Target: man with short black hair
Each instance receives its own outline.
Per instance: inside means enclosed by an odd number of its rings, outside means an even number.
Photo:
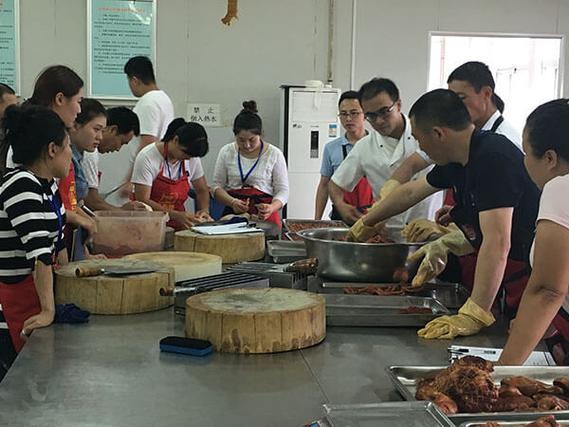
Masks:
[[[131,179],[135,159],[141,149],[150,144],[161,140],[166,132],[168,126],[174,118],[174,108],[171,100],[167,94],[158,87],[152,63],[147,56],[136,56],[128,60],[123,69],[127,77],[129,87],[133,95],[139,99],[133,109],[140,121],[140,136],[128,144],[129,164],[125,169],[126,173],[119,182],[112,183],[114,188],[123,181],[122,187],[113,195],[112,200],[118,204],[126,203],[133,190]]]
[[[365,117],[374,129],[357,143],[333,175],[329,185],[330,197],[345,222],[349,224],[356,223],[361,226],[358,219],[364,214],[346,206],[343,202],[344,191],[352,191],[362,177],[366,176],[372,188],[375,201],[385,197],[388,192],[384,185],[396,168],[409,156],[418,150],[419,146],[412,134],[408,118],[402,114],[399,90],[392,80],[384,78],[374,78],[362,86],[357,94]],[[435,212],[442,204],[442,196],[436,195],[419,203],[403,214],[391,219],[388,224],[389,228],[398,232],[411,220],[419,218],[434,218]]]
[[[455,194],[456,204],[450,212],[454,225],[444,230],[442,237],[423,246],[410,257],[410,261],[422,261],[412,285],[419,285],[437,276],[445,268],[449,253],[461,257],[477,252],[476,266],[472,271],[462,271],[462,282],[472,287],[471,297],[456,316],[444,316],[429,323],[418,334],[425,338],[453,338],[458,335],[471,335],[495,322],[490,311],[501,285],[505,291],[506,308],[511,315],[516,311],[528,278],[528,261],[539,200],[539,191],[528,175],[524,165],[524,154],[504,136],[485,131],[477,131],[464,104],[458,95],[450,90],[438,89],[422,96],[411,108],[410,115],[413,132],[421,147],[436,164],[427,176],[402,185],[363,218],[361,223],[371,228],[435,193],[452,188]]]
[[[315,208],[315,220],[321,220],[329,197],[328,186],[330,179],[358,141],[367,135],[363,113],[358,97],[358,91],[347,91],[341,94],[338,105],[340,122],[347,133],[327,143],[324,149],[320,172],[321,176],[316,195]],[[373,204],[373,191],[366,178],[362,177],[352,192],[345,192],[342,201],[344,211],[351,210],[362,212]],[[333,205],[330,218],[334,220],[340,220],[341,216],[337,207]]]
[[[476,128],[482,130],[488,130],[505,136],[521,150],[522,146],[522,139],[520,133],[502,115],[505,106],[503,101],[495,92],[495,83],[492,73],[486,64],[476,61],[471,61],[463,64],[451,72],[447,80],[448,88],[457,94],[464,103]],[[413,175],[435,163],[423,151],[419,150],[404,161],[400,167],[395,170],[387,185],[395,186],[409,181]]]
[[[106,202],[101,196],[98,191],[101,174],[99,167],[99,153],[106,153],[119,151],[123,145],[127,144],[136,136],[140,136],[140,125],[138,117],[133,111],[125,107],[114,107],[106,110],[107,116],[107,125],[102,133],[103,137],[97,149],[93,152],[85,152],[82,164],[83,170],[89,189],[85,201],[85,205],[92,210],[99,210],[136,209],[140,204],[133,202],[127,202],[120,208]]]

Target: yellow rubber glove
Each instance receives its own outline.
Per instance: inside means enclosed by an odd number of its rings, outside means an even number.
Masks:
[[[394,179],[388,179],[381,188],[379,192],[379,200],[386,198],[389,194],[401,185],[402,184],[398,181]]]
[[[462,256],[474,252],[474,249],[462,232],[454,223],[447,227],[448,233],[434,241],[426,244],[407,258],[407,263],[415,263],[422,259],[417,272],[412,282],[412,287],[419,287],[438,276],[446,267],[448,259],[448,252],[458,256]]]
[[[459,310],[458,314],[453,316],[444,316],[434,319],[416,333],[421,337],[427,339],[452,339],[458,336],[466,336],[473,335],[479,332],[482,327],[488,327],[494,323],[495,319],[491,312],[488,312],[478,306],[470,297]]]
[[[363,222],[363,218],[360,218],[349,230],[346,236],[346,240],[350,242],[365,242],[380,232],[383,228],[383,223],[380,223],[374,226],[366,226]]]
[[[416,219],[410,223],[402,230],[401,235],[409,242],[424,242],[438,238],[453,231],[447,227],[442,226],[433,221],[426,219]]]

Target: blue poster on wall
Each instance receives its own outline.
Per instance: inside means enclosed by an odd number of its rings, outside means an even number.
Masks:
[[[89,9],[89,37],[90,43],[89,50],[90,92],[92,96],[107,98],[132,98],[126,76],[122,70],[128,59],[134,56],[143,55],[154,59],[155,31],[155,2],[151,0],[90,0]]]
[[[18,81],[18,43],[17,0],[0,0],[0,82],[11,86],[17,93],[19,92]]]

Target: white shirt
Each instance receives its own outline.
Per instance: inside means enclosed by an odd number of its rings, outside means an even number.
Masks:
[[[545,184],[542,193],[540,201],[540,205],[536,223],[542,220],[549,220],[566,228],[569,229],[569,198],[566,196],[569,191],[569,175],[565,175],[556,177]],[[562,308],[569,314],[569,295],[566,295]],[[535,241],[530,252],[530,262],[533,269],[534,257]]]
[[[162,167],[164,166],[163,176],[173,179],[179,179],[180,175],[180,160],[173,163],[169,162],[169,170],[172,175],[170,176],[166,166],[164,157],[157,148],[155,142],[145,147],[141,150],[136,158],[134,165],[133,173],[131,181],[134,184],[140,184],[152,187],[153,182],[158,176]],[[205,175],[199,158],[192,158],[188,160],[184,160],[186,173],[189,182],[194,181]]]
[[[86,179],[89,188],[98,189],[99,187],[100,176],[99,173],[99,153],[96,149],[94,152],[84,152],[83,160],[82,164],[84,175]]]
[[[288,172],[285,159],[281,150],[274,146],[265,142],[266,148],[261,155],[258,163],[246,180],[245,185],[255,188],[267,194],[272,195],[274,199],[280,200],[283,206],[287,203],[289,194]],[[238,151],[236,142],[232,142],[222,147],[217,157],[214,174],[214,180],[213,189],[222,188],[226,190],[237,189],[241,189],[243,185],[238,164]],[[256,162],[257,158],[253,159],[248,159],[241,155],[241,162],[244,176],[246,175]]]
[[[408,117],[404,116],[405,124],[404,132],[399,140],[384,136],[374,130],[370,131],[368,135],[361,139],[354,147],[331,178],[334,183],[346,191],[352,191],[362,177],[366,176],[372,187],[374,198],[377,199],[381,188],[403,161],[418,150],[418,142],[412,135]],[[439,193],[431,196],[415,205],[404,213],[390,219],[387,223],[388,227],[399,231],[409,222],[415,219],[422,218],[434,219],[435,212],[442,206],[443,193]],[[427,175],[429,167],[413,177],[414,179]]]
[[[143,95],[137,102],[133,110],[137,114],[140,124],[140,136],[147,135],[153,136],[160,140],[164,137],[169,124],[174,120],[174,110],[172,102],[168,95],[163,90],[152,90]],[[136,137],[127,144],[131,155],[131,163],[134,162],[140,148],[140,137]]]
[[[496,129],[494,133],[502,135],[506,137],[513,143],[522,151],[522,138],[520,134],[513,125],[504,118],[504,119]],[[496,121],[502,115],[499,110],[496,110],[494,114],[490,117],[480,130],[485,131],[490,131]],[[430,159],[427,153],[420,149],[417,152],[425,161],[431,165],[435,163]]]
[[[505,136],[512,142],[522,151],[522,138],[519,132],[515,129],[513,125],[504,118],[500,125],[496,128],[495,133]],[[497,109],[495,112],[482,127],[481,130],[486,131],[491,130],[494,124],[502,114]]]

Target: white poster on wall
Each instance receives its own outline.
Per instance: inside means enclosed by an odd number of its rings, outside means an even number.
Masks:
[[[91,96],[108,99],[132,99],[126,76],[123,71],[125,63],[132,57],[141,55],[150,57],[154,63],[155,53],[155,38],[156,4],[155,0],[88,0],[88,28],[89,92]]]
[[[9,86],[17,93],[19,93],[19,0],[0,0],[0,82]]]

